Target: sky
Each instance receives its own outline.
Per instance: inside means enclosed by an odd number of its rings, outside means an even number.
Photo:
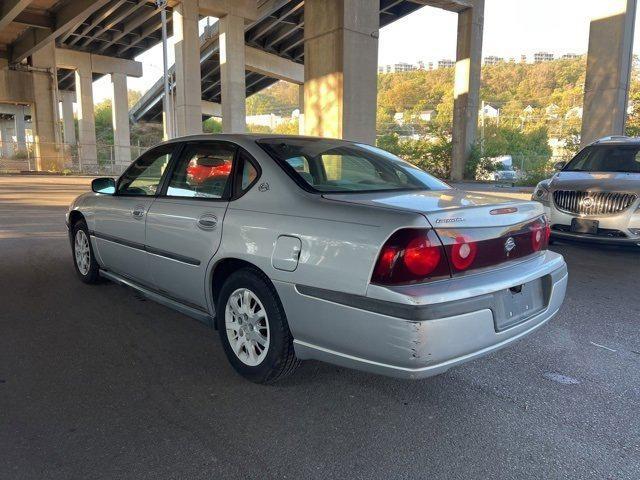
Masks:
[[[531,60],[534,52],[546,51],[559,55],[566,53],[586,54],[590,19],[602,16],[608,5],[624,3],[624,0],[485,0],[485,18],[483,48],[483,57],[491,55],[508,58],[513,57],[519,59],[521,54],[527,54]],[[455,58],[457,14],[436,8],[424,7],[382,29],[380,33],[378,61],[380,65],[401,62],[416,63],[420,60],[426,62]],[[136,58],[143,63],[144,76],[139,79],[129,78],[129,88],[145,92],[162,74],[162,49],[159,45]],[[103,78],[94,84],[94,100],[100,101],[111,96],[109,78]],[[635,29],[634,52],[640,52],[640,25]],[[169,64],[173,63],[173,45],[170,38]],[[208,20],[204,19],[200,21],[201,33]]]

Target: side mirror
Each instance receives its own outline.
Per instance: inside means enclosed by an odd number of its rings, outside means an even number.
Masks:
[[[565,167],[567,162],[563,161],[561,161],[554,164],[554,168],[556,171],[560,171],[561,170]]]
[[[98,193],[111,195],[115,193],[116,184],[114,179],[109,177],[103,177],[94,179],[91,183],[91,187],[92,191]]]

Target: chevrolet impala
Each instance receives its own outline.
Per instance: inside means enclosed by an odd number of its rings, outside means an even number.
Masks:
[[[387,152],[365,144],[321,138],[238,134],[189,136],[164,142],[137,158],[119,178],[93,179],[91,192],[79,196],[69,207],[67,218],[75,269],[83,283],[98,283],[104,278],[131,287],[149,298],[217,328],[224,351],[234,369],[249,380],[269,384],[292,373],[301,360],[315,359],[351,368],[403,378],[425,378],[508,345],[539,328],[559,311],[565,295],[568,271],[561,255],[548,250],[549,226],[541,203],[504,199],[460,191]]]

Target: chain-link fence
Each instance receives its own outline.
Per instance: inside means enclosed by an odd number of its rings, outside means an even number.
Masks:
[[[118,175],[148,147],[137,146],[93,145],[80,145],[22,142],[0,142],[0,173],[15,173],[40,171],[67,174]]]

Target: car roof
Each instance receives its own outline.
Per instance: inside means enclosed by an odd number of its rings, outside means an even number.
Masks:
[[[607,136],[594,141],[589,145],[631,145],[635,146],[640,145],[640,137],[613,136]]]
[[[227,133],[214,133],[210,134],[197,134],[178,137],[164,141],[163,144],[168,144],[185,141],[199,141],[224,140],[233,142],[252,141],[257,141],[269,139],[280,139],[284,140],[289,139],[306,139],[319,141],[320,140],[329,140],[346,144],[352,144],[353,142],[347,140],[312,136],[277,134],[253,133],[237,133],[233,134]]]

